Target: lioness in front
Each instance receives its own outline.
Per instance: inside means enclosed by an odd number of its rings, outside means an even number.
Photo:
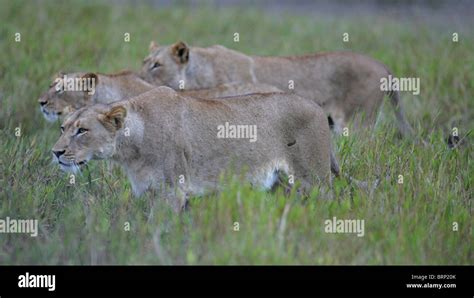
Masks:
[[[108,104],[98,104],[80,109],[68,115],[61,126],[62,134],[53,148],[54,157],[63,170],[75,170],[93,159],[111,159],[122,166],[130,179],[134,195],[138,196],[149,188],[157,189],[162,196],[171,200],[175,209],[181,209],[189,196],[203,194],[210,190],[216,190],[218,179],[225,169],[237,174],[244,172],[252,185],[268,189],[272,187],[281,173],[292,175],[301,185],[301,191],[306,192],[314,185],[330,185],[330,132],[323,110],[317,105],[298,96],[279,93],[253,94],[216,100],[206,100],[183,96],[168,87],[160,87],[130,99]]]

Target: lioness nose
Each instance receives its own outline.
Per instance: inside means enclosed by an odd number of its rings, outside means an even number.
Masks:
[[[55,156],[58,158],[65,153],[65,150],[58,151],[52,150]]]
[[[41,106],[44,106],[47,102],[47,101],[42,99],[41,97],[40,99],[38,99],[39,102]]]

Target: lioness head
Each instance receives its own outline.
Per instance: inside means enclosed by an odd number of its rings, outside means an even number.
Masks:
[[[117,132],[123,127],[127,111],[125,107],[121,106],[114,106],[99,104],[93,106],[82,108],[68,115],[62,124],[60,137],[52,149],[54,161],[58,163],[62,170],[75,172],[82,166],[92,159],[105,159],[111,157],[115,152]]]
[[[65,77],[73,83],[75,87],[79,85],[78,82],[83,87],[85,82],[90,82],[93,80],[95,86],[98,82],[96,73],[59,73],[55,78],[49,88],[38,100],[40,105],[40,109],[46,120],[53,122],[62,117],[80,108],[91,104],[93,94],[86,88],[71,88],[71,84],[68,85],[64,80]]]
[[[147,81],[152,83],[155,85],[159,85],[163,84],[176,90],[179,89],[179,82],[180,78],[179,74],[183,72],[189,60],[189,48],[185,43],[180,41],[170,46],[159,46],[152,41],[149,48],[150,54],[143,60],[142,75]]]

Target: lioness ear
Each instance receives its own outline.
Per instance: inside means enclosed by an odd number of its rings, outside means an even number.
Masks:
[[[182,63],[183,64],[188,62],[189,58],[189,49],[187,45],[184,43],[185,42],[179,41],[171,47],[171,51],[173,56],[174,56],[178,63]]]
[[[159,48],[158,44],[154,41],[151,41],[149,47],[149,52],[152,53]]]
[[[122,106],[116,106],[109,109],[111,110],[107,112],[104,114],[99,115],[99,119],[104,126],[108,129],[114,131],[114,130],[118,130],[122,128],[124,124],[125,118],[127,114],[127,110]]]
[[[56,74],[53,79],[53,80],[57,78],[61,78],[67,73],[63,71],[60,71],[57,73]]]
[[[93,73],[91,72],[89,73],[84,74],[81,78],[84,79],[93,79],[95,82],[96,85],[98,81],[98,77],[96,73]]]
[[[95,89],[98,83],[98,75],[95,73],[85,73],[81,78],[81,80],[87,80],[82,82],[84,83],[87,88],[84,88],[83,90],[85,94],[85,99],[89,100],[92,99],[92,95],[95,93]]]

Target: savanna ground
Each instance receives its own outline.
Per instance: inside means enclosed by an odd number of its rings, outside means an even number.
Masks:
[[[473,126],[474,100],[474,36],[471,25],[428,23],[409,17],[401,19],[388,16],[345,17],[339,20],[328,16],[294,15],[282,12],[269,14],[251,7],[201,8],[112,5],[108,2],[30,1],[2,1],[0,6],[0,217],[39,219],[39,235],[0,234],[0,264],[473,264],[473,192],[472,137],[467,137],[467,144],[453,151],[447,148],[445,138],[455,126],[463,137]],[[334,180],[334,200],[319,199],[317,189],[308,200],[255,190],[238,182],[232,183],[220,194],[191,200],[190,210],[178,217],[168,205],[150,193],[138,198],[131,196],[131,185],[118,167],[109,172],[106,162],[92,162],[72,186],[67,175],[52,163],[51,147],[59,136],[59,123],[47,123],[40,113],[37,98],[47,89],[53,75],[60,70],[114,72],[126,68],[138,70],[153,38],[166,45],[180,39],[197,46],[220,44],[249,54],[262,55],[293,55],[320,51],[351,50],[371,56],[388,65],[396,76],[420,77],[422,94],[401,93],[407,115],[418,135],[430,144],[425,147],[397,137],[393,113],[387,103],[375,131],[338,137],[335,141],[342,170],[359,179],[373,182],[377,176],[386,177],[372,194],[352,186],[344,178]],[[357,237],[352,234],[328,234],[324,232],[324,221],[335,216],[340,219],[365,219],[365,237]],[[350,32],[350,42],[342,42],[343,32]],[[452,32],[459,32],[459,43],[452,42]],[[131,33],[131,42],[124,43],[124,32]],[[240,42],[234,44],[233,33],[240,32]],[[21,42],[15,43],[15,32],[21,32]],[[398,175],[403,175],[403,184],[397,184]],[[14,135],[17,127],[21,128],[21,136]],[[234,222],[239,222],[239,231],[234,231]],[[453,231],[453,222],[458,223],[458,231]]]

